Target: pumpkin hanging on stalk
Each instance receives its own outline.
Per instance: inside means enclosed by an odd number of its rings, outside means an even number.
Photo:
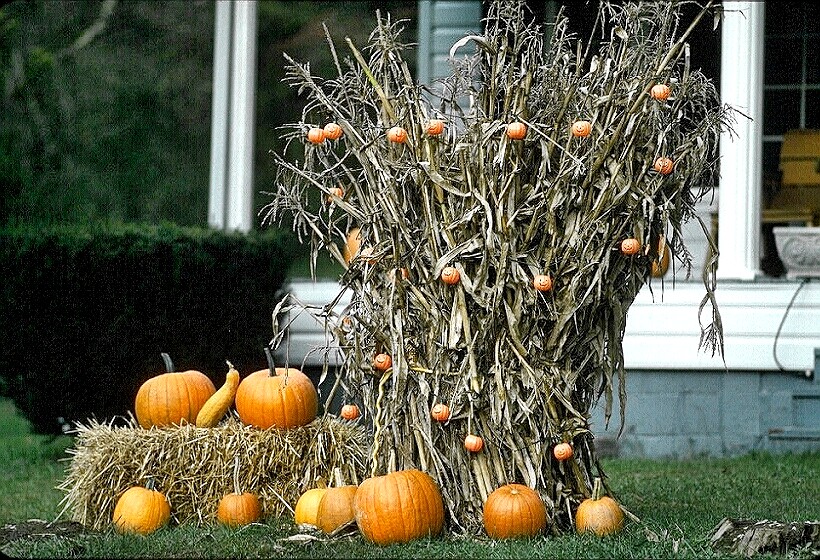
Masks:
[[[523,139],[526,135],[527,131],[527,127],[524,123],[518,122],[509,123],[506,127],[506,134],[508,138],[515,140],[519,140]]]
[[[590,121],[584,120],[580,120],[574,122],[571,127],[571,132],[573,136],[578,137],[587,137],[591,132],[591,125]]]
[[[144,428],[168,426],[185,422],[194,424],[200,411],[216,390],[215,384],[203,373],[194,369],[175,373],[170,356],[166,353],[161,353],[167,372],[150,378],[141,385],[135,398],[135,412],[138,423]]]
[[[253,372],[242,380],[238,388],[235,399],[236,409],[240,419],[244,424],[254,426],[261,429],[274,428],[286,429],[306,425],[316,418],[318,410],[318,396],[315,386],[308,376],[296,368],[275,367],[270,349],[266,347],[265,352],[270,368]]]

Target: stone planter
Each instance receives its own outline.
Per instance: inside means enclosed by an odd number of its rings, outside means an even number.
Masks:
[[[774,227],[773,231],[776,245],[779,256],[786,268],[787,278],[791,279],[805,277],[820,277],[820,227]]]

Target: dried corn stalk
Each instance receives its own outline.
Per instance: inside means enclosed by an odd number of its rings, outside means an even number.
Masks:
[[[627,311],[656,261],[659,236],[665,236],[676,259],[689,269],[692,261],[681,239],[681,225],[695,216],[694,204],[716,185],[719,135],[731,127],[731,110],[721,105],[712,82],[688,66],[687,36],[708,7],[687,25],[680,21],[680,2],[646,2],[614,6],[602,1],[594,38],[586,46],[568,31],[567,19],[559,13],[546,46],[542,29],[527,21],[523,2],[494,1],[489,8],[484,35],[463,38],[451,50],[452,74],[435,89],[415,84],[404,61],[399,24],[379,17],[369,45],[360,51],[349,39],[344,60],[327,34],[339,75],[326,81],[310,74],[309,66],[289,60],[288,80],[308,98],[302,117],[284,133],[290,141],[305,143],[304,162],[293,162],[274,154],[279,174],[265,218],[275,222],[292,216],[297,233],[310,242],[313,259],[324,249],[346,266],[339,287],[352,295],[342,317],[335,316],[332,303],[320,313],[344,352],[339,384],[348,396],[358,401],[373,424],[372,473],[416,466],[439,480],[454,531],[479,531],[483,500],[498,485],[516,480],[537,489],[553,514],[553,531],[570,529],[575,506],[589,491],[598,463],[588,422],[591,407],[603,395],[609,419],[615,377],[620,378],[621,412],[625,404],[622,342]],[[706,292],[700,312],[710,307],[714,320],[703,328],[702,345],[721,352],[721,328],[714,298],[716,252],[704,275]],[[373,251],[346,264],[339,247],[352,227],[361,227],[362,246]],[[307,129],[331,121],[342,126],[344,137],[313,145],[305,140]],[[556,462],[550,451],[558,441],[571,441],[576,451],[572,461]],[[524,141],[507,139],[504,126],[516,120],[529,126]],[[448,403],[453,415],[447,423],[434,422],[429,411],[436,402]],[[621,239],[637,237],[646,249],[630,257],[619,252]],[[462,444],[468,432],[485,438],[485,450],[472,455]],[[592,122],[592,133],[584,139],[570,135],[571,124],[579,118]],[[532,288],[533,276],[544,273],[554,278],[553,290],[539,293]],[[392,355],[393,367],[383,373],[372,368],[372,358],[381,351]],[[385,132],[394,125],[406,128],[409,138],[405,144],[389,143]],[[450,264],[462,274],[458,286],[444,285],[438,275]],[[673,95],[664,102],[648,95],[655,83],[669,83]],[[660,155],[674,160],[674,172],[665,176],[652,169]],[[447,129],[438,137],[425,133],[430,118],[444,119]],[[344,188],[343,197],[326,197],[335,186]]]

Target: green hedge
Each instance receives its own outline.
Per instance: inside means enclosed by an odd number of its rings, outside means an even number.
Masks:
[[[0,272],[4,281],[0,312],[0,394],[11,398],[39,433],[59,433],[61,421],[112,420],[133,410],[134,397],[140,385],[149,377],[164,372],[161,352],[170,353],[177,370],[198,369],[211,377],[217,387],[223,383],[228,359],[243,373],[266,367],[263,348],[273,337],[271,311],[282,291],[297,246],[289,233],[275,232],[228,233],[206,229],[183,228],[171,225],[103,224],[88,226],[54,226],[43,229],[28,227],[0,230]]]

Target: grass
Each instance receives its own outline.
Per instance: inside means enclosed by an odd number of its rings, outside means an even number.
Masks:
[[[630,522],[620,534],[605,539],[574,535],[495,542],[484,537],[461,538],[450,536],[379,548],[365,543],[357,533],[328,540],[300,534],[290,519],[272,519],[236,530],[216,525],[167,527],[147,537],[122,536],[112,531],[64,537],[33,537],[0,544],[0,552],[8,556],[35,558],[369,558],[715,558],[730,557],[709,547],[709,534],[723,517],[800,521],[820,519],[820,452],[795,455],[751,454],[735,458],[683,460],[605,459],[603,465],[621,502],[642,519],[640,523]],[[32,434],[10,401],[0,399],[0,523],[4,525],[32,519],[53,520],[59,515],[62,493],[54,489],[64,474],[65,463],[59,461],[72,441],[69,437],[51,438]]]

